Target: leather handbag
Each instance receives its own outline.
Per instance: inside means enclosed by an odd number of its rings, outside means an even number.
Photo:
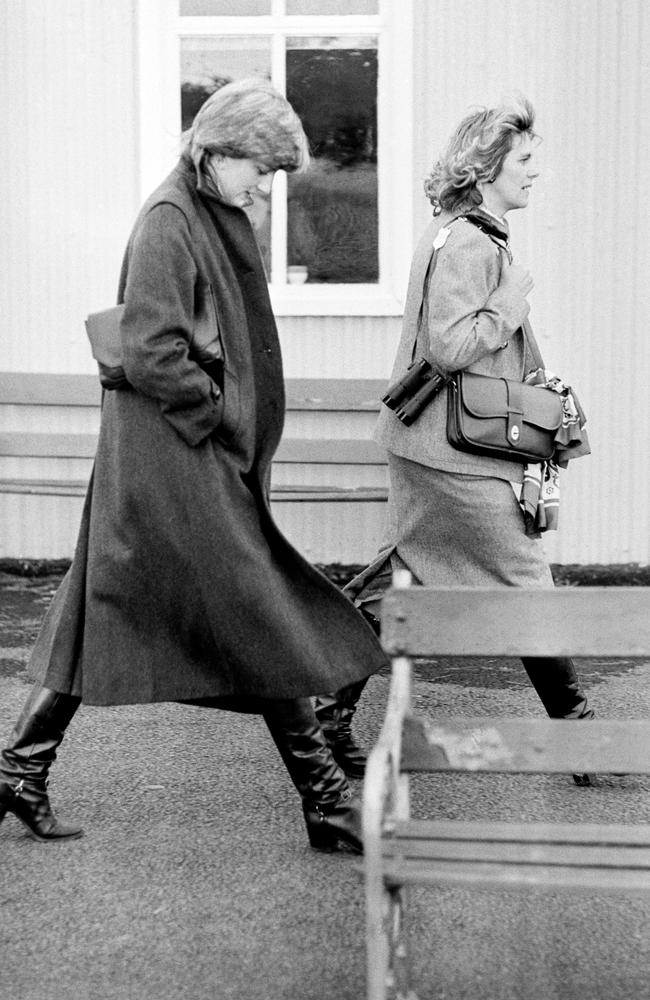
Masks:
[[[479,228],[510,258],[509,248],[500,234],[490,229],[484,220],[469,215],[453,219],[437,234],[423,284],[423,298],[417,321],[417,329],[411,355],[411,364],[404,375],[389,386],[382,400],[406,426],[410,426],[443,387],[447,385],[447,439],[456,450],[529,464],[549,460],[556,451],[556,436],[563,423],[563,401],[559,393],[539,385],[463,371],[447,376],[436,373],[425,358],[416,360],[415,355],[422,324],[424,299],[435,268],[438,252],[447,239],[451,225],[463,218]],[[544,371],[544,363],[530,326],[525,321],[521,329],[536,369]]]
[[[126,384],[126,379],[122,364],[122,356],[120,336],[120,326],[125,306],[121,304],[102,311],[90,314],[85,321],[86,330],[90,342],[92,354],[99,365],[103,383],[107,387],[116,387],[120,384]],[[189,349],[189,355],[214,378],[212,366],[224,363],[224,357],[212,287],[206,284],[197,288],[197,307]]]
[[[447,424],[447,438],[452,447],[464,452],[525,463],[535,463],[551,459],[556,447],[555,439],[563,419],[562,397],[559,393],[541,386],[463,371],[454,374],[448,383]]]

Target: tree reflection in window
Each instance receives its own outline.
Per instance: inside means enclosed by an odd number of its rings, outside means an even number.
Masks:
[[[306,174],[288,176],[288,265],[306,265],[310,283],[373,283],[378,281],[377,120],[377,51],[373,41],[365,39],[345,42],[345,47],[336,47],[342,40],[288,39],[286,56],[287,96],[301,118],[310,142],[313,158],[312,168]]]

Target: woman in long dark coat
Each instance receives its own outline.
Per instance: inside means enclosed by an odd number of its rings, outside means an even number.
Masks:
[[[361,849],[358,810],[316,718],[310,696],[358,682],[385,662],[376,638],[349,601],[293,549],[274,524],[268,502],[270,464],[281,435],[284,413],[283,375],[278,338],[258,247],[245,209],[252,204],[252,190],[268,194],[275,169],[298,170],[308,164],[307,140],[292,107],[264,80],[244,80],[221,88],[199,110],[177,167],[146,202],[137,219],[125,254],[119,286],[121,368],[99,367],[104,389],[99,443],[73,563],[53,601],[32,654],[29,673],[37,681],[0,763],[0,818],[13,811],[39,841],[80,836],[81,829],[63,825],[52,814],[46,790],[48,770],[78,704],[103,705],[181,701],[262,713],[301,799],[310,841],[313,847]]]

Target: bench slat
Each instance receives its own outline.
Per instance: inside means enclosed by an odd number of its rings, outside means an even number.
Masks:
[[[324,411],[375,412],[379,410],[381,397],[386,390],[386,380],[362,379],[349,379],[287,379],[285,383],[286,409],[290,411],[305,411],[309,410]]]
[[[371,465],[386,465],[386,455],[383,449],[372,440],[360,439],[288,439],[281,440],[275,458],[276,462],[290,464]],[[0,456],[12,457],[61,458],[94,458],[98,439],[96,434],[46,433],[5,433],[0,433]]]
[[[383,843],[383,857],[397,861],[414,862],[427,861],[433,864],[450,862],[477,863],[503,863],[581,867],[604,867],[615,868],[624,867],[650,870],[650,836],[645,846],[617,844],[614,848],[610,845],[600,846],[559,843],[541,843],[533,839],[529,840],[502,842],[486,842],[482,839],[474,841],[456,839],[448,841],[435,838],[433,827],[430,839],[409,840],[402,837],[386,839]]]
[[[538,887],[545,890],[585,890],[596,893],[613,891],[647,893],[650,889],[650,871],[594,867],[576,868],[551,866],[447,863],[435,867],[425,862],[407,862],[395,863],[387,862],[383,868],[383,877],[387,885],[394,888],[406,885],[461,885],[486,888],[497,888],[528,889]]]
[[[389,654],[419,656],[607,656],[650,656],[650,588],[557,588],[546,591],[505,588],[501,590],[457,589],[443,590],[417,587],[409,590],[391,590],[384,599],[382,610],[382,643]]]
[[[611,720],[597,719],[582,723],[566,720],[536,719],[509,719],[476,717],[448,718],[437,720],[408,716],[403,721],[401,769],[405,771],[431,771],[462,770],[507,773],[537,772],[564,773],[595,771],[629,773],[650,773],[650,720]]]
[[[344,438],[322,439],[317,438],[295,439],[288,438],[281,440],[274,458],[274,462],[293,464],[370,465],[387,465],[386,451],[371,439],[348,439]]]
[[[81,433],[77,434],[69,433],[6,433],[0,433],[0,456],[9,457],[64,458],[94,458],[97,446],[97,435]]]
[[[650,826],[626,824],[592,824],[533,822],[518,823],[510,822],[411,819],[395,822],[394,835],[402,839],[416,840],[430,838],[433,825],[437,837],[449,841],[455,839],[507,843],[528,839],[539,843],[632,845],[643,846],[650,844]]]
[[[271,499],[275,502],[327,502],[354,503],[363,502],[370,503],[385,502],[387,498],[387,489],[379,487],[325,487],[282,484],[271,488]],[[88,486],[88,480],[62,480],[40,479],[0,478],[0,493],[48,496],[84,496]]]
[[[0,372],[0,404],[64,406],[99,406],[101,399],[101,388],[97,374]],[[329,411],[374,412],[379,409],[381,397],[385,391],[386,381],[374,379],[285,379],[286,409],[292,411]]]
[[[386,502],[388,493],[387,488],[375,487],[348,487],[293,486],[292,485],[271,485],[271,499],[277,502],[347,502],[364,502],[369,503]]]
[[[0,404],[64,406],[99,406],[101,399],[101,387],[96,374],[81,374],[0,372]]]
[[[84,496],[88,487],[88,480],[61,480],[29,479],[4,479],[0,480],[0,493],[45,496]]]

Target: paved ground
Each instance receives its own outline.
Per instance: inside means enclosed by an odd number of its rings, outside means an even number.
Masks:
[[[59,814],[83,821],[87,836],[69,844],[42,845],[31,842],[13,816],[0,825],[0,996],[5,1000],[360,1000],[364,994],[363,905],[355,858],[315,854],[307,845],[296,796],[260,719],[172,705],[107,709],[83,708],[75,719],[53,771],[52,796]],[[413,894],[413,959],[422,1000],[650,1000],[650,901],[591,894],[581,896],[425,890]],[[599,777],[593,789],[576,789],[568,777],[493,778],[473,776],[415,781],[415,811],[481,818],[521,817],[650,822],[650,782],[645,779]],[[537,714],[539,707],[516,661],[434,662],[419,668],[415,694],[422,709]],[[0,575],[0,735],[8,733],[26,695],[25,660],[57,579],[29,579]],[[650,712],[650,663],[584,663],[583,677],[602,716],[646,717]],[[358,734],[368,745],[375,736],[386,697],[387,677],[372,679],[359,715]]]

